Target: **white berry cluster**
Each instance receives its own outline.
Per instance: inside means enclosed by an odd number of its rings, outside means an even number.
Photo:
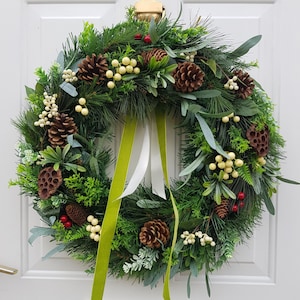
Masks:
[[[79,98],[78,102],[79,104],[75,106],[75,111],[82,114],[84,116],[88,115],[89,111],[87,107],[86,106],[86,99],[82,97],[80,98]]]
[[[257,160],[260,165],[263,166],[266,164],[266,159],[263,157],[258,157]]]
[[[226,116],[222,117],[222,122],[224,123],[228,123],[230,120],[231,119],[236,123],[240,121],[240,117],[236,115],[233,114],[235,113],[232,113]]]
[[[90,238],[95,241],[98,242],[100,238],[101,230],[101,226],[97,223],[99,223],[99,220],[92,215],[89,215],[87,218],[87,220],[90,224],[86,226],[86,230],[90,232]]]
[[[68,70],[63,70],[63,74],[62,77],[65,81],[66,82],[73,83],[71,82],[75,82],[79,79],[76,77],[76,73],[70,69],[66,69]]]
[[[121,81],[122,79],[122,75],[127,74],[132,74],[130,73],[138,74],[140,73],[140,69],[137,65],[137,61],[134,59],[130,59],[129,57],[125,56],[124,58],[123,56],[121,63],[116,59],[112,60],[111,64],[114,69],[115,70],[107,70],[106,72],[106,76],[108,79],[112,79],[107,82],[107,87],[112,90],[115,86],[115,82]]]
[[[52,96],[48,95],[47,92],[44,92],[44,98],[43,102],[45,106],[45,107],[44,111],[40,114],[39,115],[39,120],[35,122],[34,123],[35,126],[38,126],[43,127],[47,125],[50,125],[50,119],[58,115],[58,107],[56,103],[57,94],[53,94]]]
[[[238,84],[236,82],[238,78],[237,76],[233,76],[230,80],[229,78],[228,81],[224,84],[224,88],[226,89],[233,90],[238,90],[239,88]]]
[[[191,245],[195,244],[196,240],[196,238],[198,238],[201,246],[211,245],[213,247],[217,244],[212,240],[214,239],[206,234],[207,233],[203,233],[200,231],[198,231],[194,233],[189,233],[189,231],[184,231],[181,235],[180,237],[185,240],[183,242],[184,245],[188,245],[191,244]]]
[[[195,51],[192,52],[182,53],[181,52],[180,56],[184,57],[185,60],[192,62],[194,62],[195,55],[198,53]]]
[[[239,175],[238,171],[233,168],[235,167],[239,167],[243,166],[244,163],[242,159],[240,159],[236,158],[236,156],[234,152],[229,152],[227,153],[229,158],[225,158],[221,155],[219,154],[215,156],[215,162],[210,163],[209,165],[209,169],[213,171],[217,169],[217,168],[224,171],[223,178],[223,180],[228,180],[230,176],[230,174],[233,178],[237,178]]]

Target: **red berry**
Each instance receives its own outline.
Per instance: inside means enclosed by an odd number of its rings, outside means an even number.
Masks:
[[[138,33],[136,35],[135,33],[134,39],[137,40],[141,40],[142,38],[142,34]]]
[[[240,201],[239,206],[239,208],[243,208],[245,205],[244,201]]]
[[[151,42],[151,38],[149,34],[144,37],[144,42],[148,44],[151,44],[152,40]]]
[[[238,205],[236,204],[235,203],[232,207],[232,212],[237,212],[238,210]]]
[[[70,228],[72,226],[72,222],[70,221],[66,221],[64,224],[65,229],[66,228]]]
[[[240,200],[244,200],[245,198],[245,193],[243,192],[239,192],[237,196],[237,199]]]
[[[60,220],[62,223],[66,223],[69,219],[67,215],[61,215]]]

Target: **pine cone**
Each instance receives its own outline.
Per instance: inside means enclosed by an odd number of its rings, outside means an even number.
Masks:
[[[90,83],[96,80],[96,84],[101,84],[106,78],[106,72],[108,69],[108,64],[106,58],[101,55],[100,53],[97,57],[97,55],[93,53],[92,57],[88,56],[78,65],[79,69],[77,75],[78,79],[81,80],[86,81]]]
[[[142,244],[150,248],[159,248],[163,245],[165,245],[168,241],[170,236],[170,232],[168,227],[166,223],[163,221],[159,219],[154,219],[156,220],[147,221],[141,229],[139,235],[139,239]]]
[[[167,52],[165,50],[158,48],[157,48],[150,49],[152,50],[142,52],[141,55],[143,59],[145,65],[147,65],[152,57],[155,57],[156,61],[161,61],[166,55],[167,57]]]
[[[62,183],[63,180],[61,171],[59,168],[56,172],[52,166],[45,168],[41,170],[38,176],[38,193],[40,198],[44,200],[45,199],[47,199],[54,194]]]
[[[53,148],[57,148],[55,147],[58,146],[62,148],[67,144],[67,136],[73,134],[77,132],[77,127],[72,117],[70,117],[66,114],[62,113],[55,117],[55,119],[51,122],[50,126],[51,126],[48,130],[48,140]]]
[[[176,91],[177,91],[185,93],[192,92],[198,90],[198,88],[202,86],[204,79],[203,79],[205,75],[204,73],[199,66],[192,62],[182,62],[184,63],[179,63],[177,67],[174,72],[173,76],[175,80],[175,87]]]
[[[229,200],[224,198],[225,199],[222,199],[220,204],[215,206],[214,210],[216,214],[217,214],[219,218],[223,219],[228,215],[229,211]]]
[[[259,131],[257,131],[256,126],[257,125],[253,124],[247,129],[246,136],[250,143],[250,145],[257,153],[259,157],[263,157],[266,156],[269,150],[269,130],[267,126],[263,129]]]
[[[86,221],[88,214],[84,208],[80,205],[76,203],[70,203],[65,207],[66,213],[71,220],[75,223],[80,226],[84,224]]]
[[[235,70],[233,73],[234,75],[238,77],[238,79],[236,82],[239,88],[239,89],[235,91],[239,98],[245,99],[251,95],[255,86],[254,81],[247,72],[243,72],[242,70]]]

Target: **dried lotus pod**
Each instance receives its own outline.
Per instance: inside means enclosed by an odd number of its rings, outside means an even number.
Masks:
[[[40,172],[38,176],[38,193],[40,198],[44,200],[44,199],[48,199],[50,197],[54,194],[62,183],[63,179],[62,178],[62,174],[60,169],[59,168],[56,172],[52,166],[48,166],[50,167],[43,168]]]
[[[166,245],[170,237],[170,232],[167,224],[163,221],[159,219],[155,219],[147,222],[144,225],[141,229],[139,235],[139,239],[142,244],[150,248],[159,248],[163,245]]]
[[[269,130],[267,126],[265,126],[265,128],[261,130],[257,130],[256,125],[252,124],[248,129],[246,133],[246,136],[250,143],[250,145],[256,152],[259,157],[263,157],[266,156],[269,150]]]

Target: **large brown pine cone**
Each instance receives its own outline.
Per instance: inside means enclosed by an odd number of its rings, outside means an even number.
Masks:
[[[214,210],[216,214],[217,214],[219,218],[223,219],[228,215],[229,211],[229,200],[224,198],[225,199],[222,199],[220,204],[215,206]]]
[[[88,214],[84,208],[80,205],[77,203],[71,203],[67,205],[66,205],[65,209],[68,216],[73,222],[80,226],[84,224],[86,221]]]
[[[256,152],[258,156],[263,157],[267,155],[269,150],[269,130],[267,126],[266,125],[264,129],[258,131],[255,124],[252,124],[248,129],[246,133],[246,136],[250,143],[250,145]]]
[[[59,168],[56,172],[52,166],[49,167],[43,168],[40,172],[38,176],[38,193],[40,198],[44,200],[45,199],[47,199],[54,194],[62,183],[63,180],[61,171]]]
[[[142,52],[141,55],[143,59],[145,65],[147,65],[152,57],[155,57],[156,61],[161,61],[166,55],[167,57],[167,53],[164,49],[156,48],[150,49],[152,50]]]
[[[141,229],[139,235],[139,239],[142,244],[150,248],[159,248],[163,245],[166,245],[170,237],[170,232],[168,227],[166,223],[163,221],[159,219],[154,219],[156,220],[147,221]]]
[[[55,147],[58,146],[62,148],[67,144],[67,136],[73,134],[77,132],[77,127],[72,117],[70,117],[66,114],[62,113],[57,116],[56,116],[52,122],[51,121],[50,127],[48,130],[48,140],[53,148],[57,148]]]
[[[234,75],[238,77],[238,79],[236,82],[238,85],[239,89],[235,91],[239,98],[245,99],[251,95],[255,86],[254,81],[254,79],[250,77],[250,75],[246,72],[241,71],[243,70],[235,70],[233,73]]]
[[[202,86],[204,79],[205,74],[199,66],[192,62],[182,62],[184,63],[179,63],[177,67],[174,72],[173,76],[175,80],[175,89],[180,92],[187,93],[192,92],[198,90],[198,88]]]
[[[96,84],[101,84],[106,78],[106,72],[108,69],[108,64],[106,58],[101,55],[100,53],[97,57],[97,55],[93,53],[91,57],[89,56],[88,56],[80,63],[78,67],[79,67],[77,74],[78,79],[89,82],[90,83],[96,80]]]

